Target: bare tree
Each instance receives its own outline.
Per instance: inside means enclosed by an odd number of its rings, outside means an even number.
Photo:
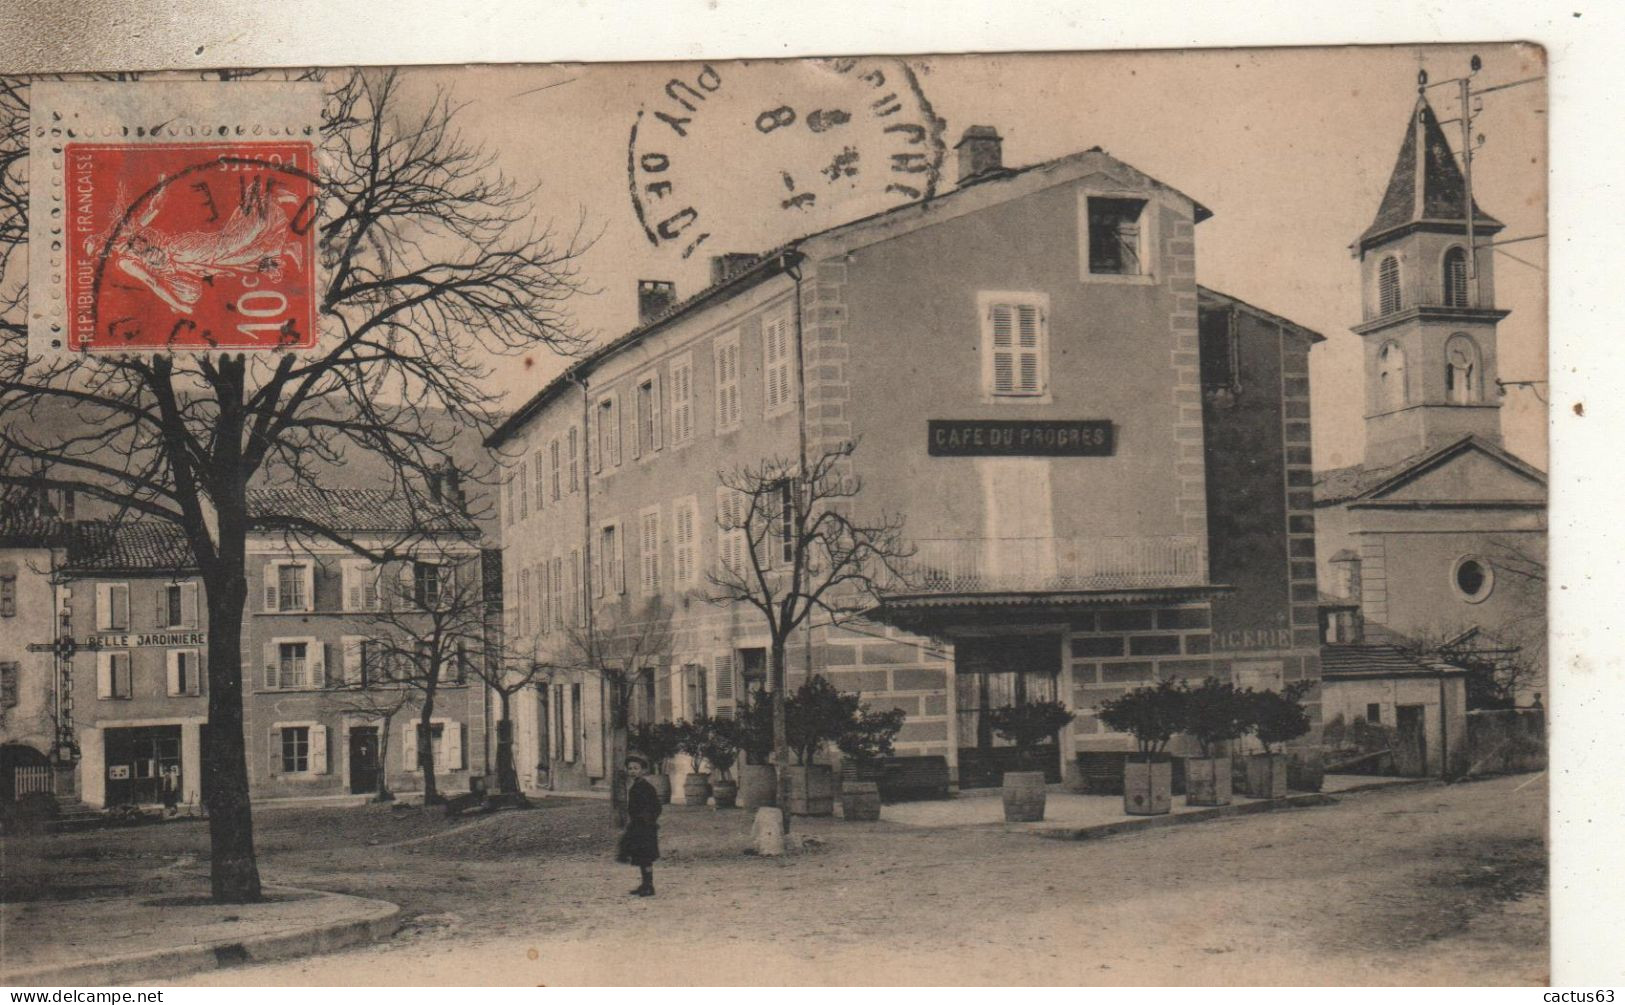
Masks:
[[[628,750],[628,735],[634,698],[641,691],[649,694],[658,682],[668,677],[673,638],[670,611],[657,596],[640,605],[626,598],[612,606],[599,607],[585,625],[567,628],[565,648],[558,662],[565,667],[582,672],[601,681],[607,697],[610,725],[609,775],[614,826],[623,828],[627,823],[625,760]]]
[[[246,901],[260,898],[243,739],[241,632],[248,587],[244,572],[250,484],[308,485],[358,451],[387,461],[399,496],[417,506],[427,477],[444,463],[459,430],[492,431],[497,401],[489,379],[493,357],[542,347],[571,352],[581,344],[565,305],[579,289],[576,264],[585,244],[579,227],[561,235],[534,221],[533,192],[500,174],[490,155],[457,131],[458,108],[445,93],[416,108],[403,99],[393,72],[356,71],[329,88],[322,133],[326,171],[317,235],[327,278],[319,299],[326,337],[309,353],[29,357],[16,299],[0,343],[0,442],[25,463],[49,465],[43,488],[71,490],[125,514],[174,522],[184,529],[201,574],[209,606],[209,723],[205,781],[211,794],[211,882],[215,900]],[[340,541],[343,535],[296,510],[257,514],[256,524]],[[22,170],[10,162],[0,234],[20,235]],[[5,92],[0,138],[14,135],[27,96],[19,88]],[[74,420],[68,431],[36,419],[65,412]],[[31,472],[13,467],[0,471],[0,481],[28,481]],[[400,555],[372,553],[381,562]]]
[[[380,609],[365,619],[372,636],[362,669],[370,687],[406,691],[417,706],[416,765],[423,776],[425,805],[442,802],[435,779],[435,741],[433,719],[443,687],[481,680],[477,670],[487,658],[488,616],[487,598],[477,555],[445,548],[386,568],[379,579]]]
[[[775,759],[778,766],[778,803],[788,817],[787,768],[790,762],[785,716],[787,644],[793,633],[816,618],[825,626],[852,622],[874,606],[886,586],[908,579],[907,560],[915,553],[902,537],[902,516],[883,513],[864,521],[851,513],[862,490],[861,480],[849,472],[856,443],[845,441],[803,464],[779,457],[718,475],[732,502],[718,513],[718,528],[724,542],[721,560],[708,574],[711,602],[719,605],[746,604],[760,612],[768,626]]]

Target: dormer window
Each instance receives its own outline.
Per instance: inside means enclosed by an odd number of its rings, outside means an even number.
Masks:
[[[1400,287],[1400,268],[1396,257],[1390,255],[1381,260],[1378,267],[1378,299],[1379,313],[1384,315],[1397,312],[1402,309],[1403,304]]]
[[[1465,249],[1453,246],[1444,256],[1442,270],[1442,306],[1464,308],[1469,306],[1467,261]]]
[[[1088,272],[1095,275],[1140,275],[1145,273],[1142,218],[1146,207],[1146,200],[1092,196],[1087,198],[1088,234]]]

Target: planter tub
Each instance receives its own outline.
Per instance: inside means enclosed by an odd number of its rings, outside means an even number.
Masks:
[[[865,781],[847,781],[842,786],[841,800],[844,819],[848,821],[874,821],[879,819],[881,807],[878,783]]]
[[[1002,797],[1006,822],[1030,822],[1043,820],[1046,801],[1045,777],[1043,771],[1031,772],[1005,772],[1002,777]]]
[[[663,772],[657,772],[647,776],[654,787],[663,804],[669,804],[672,799],[673,788],[670,775]]]
[[[1221,806],[1230,804],[1232,800],[1232,767],[1230,757],[1190,758],[1185,760],[1186,794],[1187,805],[1200,806]]]
[[[719,808],[735,808],[738,789],[738,784],[731,780],[718,780],[713,782],[711,787],[715,805]]]
[[[711,787],[708,774],[702,773],[695,773],[691,772],[685,778],[683,788],[683,799],[684,805],[693,806],[703,806],[707,804],[711,794]]]
[[[776,805],[776,776],[774,767],[770,765],[760,765],[747,764],[738,766],[739,782],[739,802],[746,810]]]
[[[1287,777],[1286,756],[1278,754],[1257,754],[1248,757],[1246,766],[1247,778],[1247,795],[1255,798],[1272,799],[1285,797],[1287,793]]]
[[[807,816],[833,816],[834,797],[833,772],[830,766],[816,764],[805,766],[792,766],[787,770],[789,813]]]
[[[1131,759],[1124,764],[1124,811],[1131,815],[1159,815],[1171,812],[1172,792],[1172,763],[1166,760],[1149,762]]]

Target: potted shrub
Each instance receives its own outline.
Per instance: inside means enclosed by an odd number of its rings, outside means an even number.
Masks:
[[[1140,687],[1118,698],[1101,702],[1096,715],[1108,729],[1131,734],[1135,739],[1138,753],[1127,760],[1124,767],[1124,812],[1134,815],[1156,815],[1170,812],[1172,796],[1172,766],[1165,753],[1170,737],[1183,729],[1187,689],[1165,679],[1154,686]]]
[[[842,781],[841,796],[844,819],[850,821],[878,821],[880,814],[879,782],[882,760],[893,752],[893,740],[903,724],[905,713],[896,708],[883,712],[872,712],[860,705],[857,717],[836,741],[837,747],[854,764],[856,777],[851,781]]]
[[[745,762],[738,765],[739,784],[738,801],[746,810],[776,805],[777,783],[775,768],[771,763],[773,747],[771,699],[765,692],[756,692],[741,708],[741,718],[737,720],[738,729],[736,735],[739,750],[745,754]]]
[[[1018,765],[1024,770],[1004,773],[1002,780],[1002,796],[1006,822],[1038,821],[1043,819],[1046,802],[1045,776],[1041,770],[1032,770],[1034,749],[1047,740],[1052,740],[1058,731],[1072,721],[1074,714],[1062,702],[1050,700],[1018,704],[995,709],[988,714],[991,727],[1001,737],[1017,746]]]
[[[1208,677],[1197,688],[1187,688],[1184,731],[1195,739],[1201,756],[1185,761],[1186,805],[1219,806],[1230,804],[1232,796],[1232,766],[1230,756],[1220,754],[1220,745],[1245,735],[1252,727],[1252,704],[1250,694],[1239,690],[1231,683]]]
[[[863,725],[871,712],[862,702],[859,693],[842,693],[822,676],[814,675],[785,700],[786,735],[794,763],[787,768],[788,812],[805,815],[832,815],[834,799],[833,771],[828,764],[817,763],[817,758],[827,747],[853,731],[875,727]],[[901,728],[903,714],[895,709],[896,725]],[[884,723],[889,724],[893,719],[888,714],[882,714]]]
[[[1279,692],[1268,690],[1252,693],[1250,697],[1253,732],[1264,749],[1263,753],[1249,756],[1247,766],[1247,794],[1256,798],[1281,798],[1287,794],[1287,759],[1278,747],[1307,733],[1311,725],[1310,717],[1300,700],[1313,684],[1301,680]]]
[[[679,721],[676,726],[679,750],[690,758],[691,764],[689,773],[685,777],[683,787],[683,805],[694,806],[705,806],[712,794],[708,769],[704,770],[706,750],[710,743],[710,717],[702,716],[694,721]]]
[[[708,720],[706,741],[702,749],[703,757],[716,773],[711,782],[712,795],[718,808],[733,808],[736,804],[738,785],[729,775],[737,760],[739,749],[738,733],[740,728],[735,720],[715,718]]]
[[[672,784],[667,761],[678,752],[676,725],[670,722],[639,723],[633,727],[630,734],[630,749],[640,752],[650,759],[651,767],[649,778],[663,802],[670,803],[672,795]]]

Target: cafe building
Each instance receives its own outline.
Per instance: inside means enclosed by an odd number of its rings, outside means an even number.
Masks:
[[[1013,703],[1056,698],[1078,713],[1048,753],[1051,776],[1076,781],[1089,755],[1131,751],[1131,738],[1107,731],[1093,715],[1099,701],[1162,678],[1220,675],[1257,688],[1319,677],[1307,352],[1321,337],[1282,317],[1198,285],[1194,228],[1212,214],[1197,201],[1097,148],[1030,167],[1006,168],[996,130],[972,126],[957,145],[958,185],[940,196],[802,238],[766,254],[714,258],[710,287],[682,300],[668,282],[639,283],[640,323],[545,386],[488,439],[508,468],[502,503],[507,638],[545,659],[576,626],[658,596],[673,613],[673,649],[641,704],[654,717],[726,714],[766,679],[767,628],[751,608],[710,604],[706,575],[734,546],[717,517],[731,502],[717,472],[856,444],[848,471],[863,487],[850,506],[856,516],[900,515],[911,565],[859,624],[814,626],[794,640],[786,662],[792,689],[810,669],[876,707],[906,711],[898,753],[943,756],[958,787],[997,784],[1012,751],[988,726],[989,711]],[[532,785],[563,788],[600,784],[607,770],[602,683],[564,671],[517,705],[520,774]]]

